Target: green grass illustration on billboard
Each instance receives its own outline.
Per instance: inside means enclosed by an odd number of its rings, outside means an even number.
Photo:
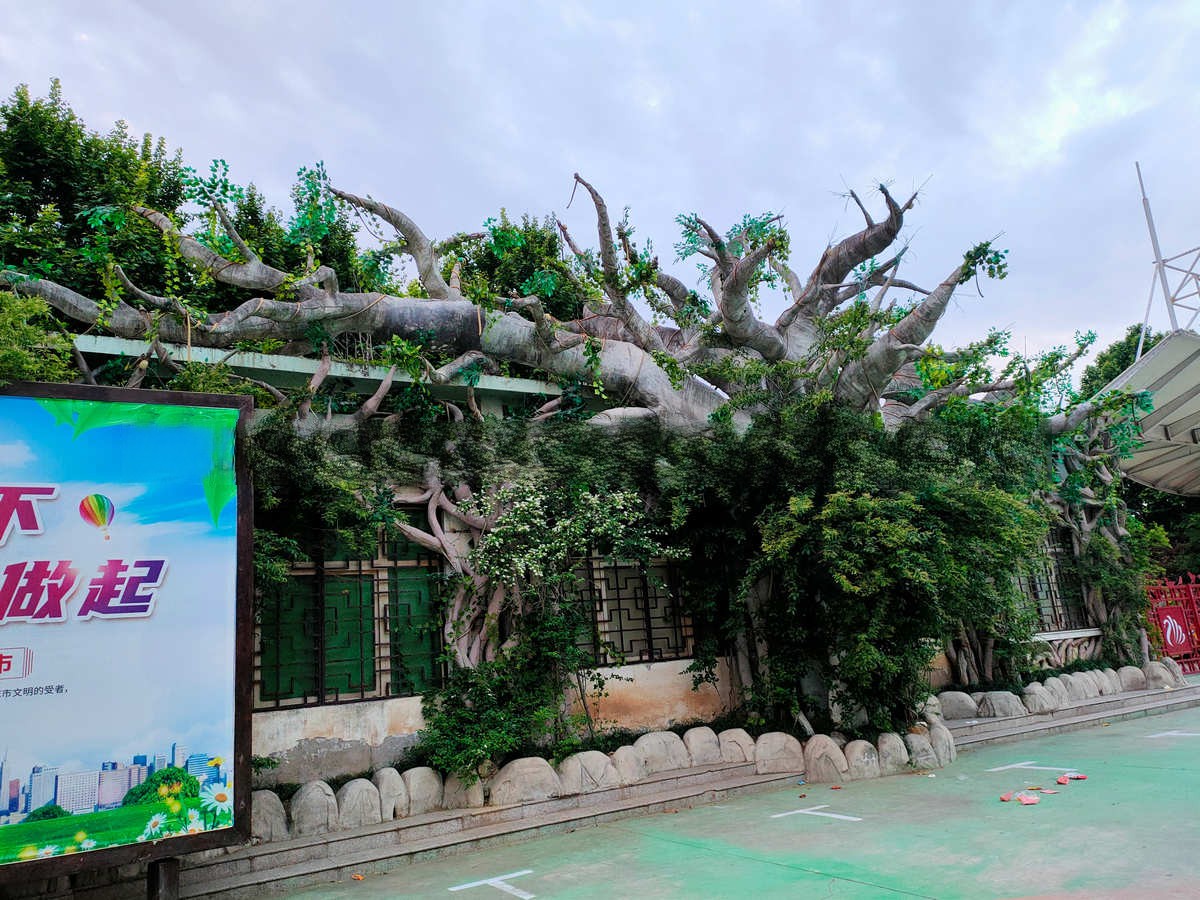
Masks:
[[[239,411],[231,408],[0,395],[0,866],[229,829],[233,823],[234,668],[238,553],[235,439]]]

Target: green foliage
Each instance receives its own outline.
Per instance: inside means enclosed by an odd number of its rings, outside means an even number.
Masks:
[[[1120,546],[1115,546],[1098,532],[1094,534],[1079,556],[1065,561],[1066,570],[1103,599],[1108,619],[1101,624],[1104,633],[1102,644],[1105,661],[1114,666],[1124,665],[1141,660],[1140,629],[1145,626],[1148,601],[1144,584],[1164,574],[1154,558],[1168,546],[1167,532],[1159,525],[1144,525],[1135,519],[1130,519]]]
[[[758,215],[746,215],[722,237],[716,241],[715,248],[719,251],[727,251],[737,258],[770,244],[772,256],[781,260],[787,260],[790,248],[790,236],[780,223],[782,216],[769,211]],[[676,215],[676,222],[681,228],[681,239],[674,245],[678,260],[683,261],[710,251],[713,239],[704,227],[699,216],[694,213]],[[782,278],[763,260],[756,268],[749,281],[748,293],[752,301],[757,300],[761,286],[778,286]],[[701,280],[707,281],[712,267],[707,261],[698,264]]]
[[[496,657],[470,670],[452,665],[446,685],[424,696],[426,728],[422,733],[422,747],[431,765],[472,782],[486,762],[498,763],[521,747],[542,746],[557,758],[579,749],[583,726],[590,726],[585,703],[578,713],[568,708],[566,694],[573,689],[581,695],[602,693],[608,676],[594,668],[590,612],[579,597],[582,563],[588,552],[644,561],[668,552],[643,519],[641,499],[633,492],[590,490],[545,478],[527,478],[492,495],[480,511],[500,517],[470,557],[475,571],[489,579],[487,591],[503,588],[508,598],[499,619],[491,624],[503,645]]]
[[[718,647],[746,629],[766,644],[769,657],[748,700],[755,715],[766,722],[786,722],[804,705],[803,680],[810,671],[826,679],[849,722],[856,711],[876,730],[903,727],[927,687],[924,670],[944,639],[966,622],[1003,641],[1018,642],[1032,632],[1030,617],[1012,579],[1021,561],[1036,555],[1047,517],[1029,503],[1030,487],[1044,482],[1047,448],[1036,418],[1010,412],[977,417],[961,409],[953,420],[939,419],[889,435],[870,417],[826,404],[796,404],[757,420],[745,436],[724,430],[712,442],[688,442],[668,472],[666,490],[680,538],[691,543],[685,592],[700,632],[715,635]]]
[[[41,299],[0,292],[0,385],[13,381],[61,382],[71,379],[70,344],[56,329],[47,305]]]
[[[281,566],[283,560],[301,557],[311,560],[322,560],[340,549],[355,558],[374,558],[377,526],[360,493],[372,481],[369,473],[359,461],[330,447],[328,438],[322,435],[307,437],[298,435],[287,420],[272,416],[256,428],[252,436],[250,457],[256,492],[256,528],[272,534],[264,566]]]
[[[284,586],[288,581],[289,573],[293,565],[305,556],[296,540],[262,528],[256,528],[254,532],[254,582],[256,591],[267,592]]]
[[[246,190],[229,180],[229,165],[223,158],[211,161],[209,174],[207,178],[200,176],[193,167],[186,167],[183,171],[184,197],[189,201],[206,206],[217,204],[229,207],[245,199]]]
[[[999,250],[994,247],[990,240],[976,245],[964,254],[964,259],[960,272],[958,283],[964,284],[976,277],[981,273],[990,279],[1002,280],[1008,276],[1007,263],[1008,249]]]
[[[584,301],[596,291],[584,283],[574,263],[563,259],[563,246],[553,218],[542,220],[527,215],[515,224],[502,209],[499,218],[486,220],[484,233],[454,237],[438,246],[443,262],[443,275],[448,278],[455,264],[459,265],[463,294],[487,307],[506,297],[532,295],[541,297],[546,312],[558,319],[572,319],[581,314]]]
[[[113,298],[115,287],[110,263],[117,258],[134,281],[153,292],[162,292],[167,251],[156,228],[125,223],[125,210],[135,203],[171,211],[183,201],[184,178],[180,154],[168,154],[165,142],[146,135],[140,141],[131,138],[124,123],[118,122],[107,135],[90,132],[65,102],[59,83],[53,80],[46,98],[34,98],[23,84],[0,107],[0,266],[47,277],[92,298]]]
[[[129,806],[153,803],[165,798],[193,798],[199,796],[200,786],[198,780],[181,767],[168,766],[153,773],[141,784],[130,789],[122,800],[122,805]]]
[[[56,804],[49,804],[49,803],[30,812],[23,821],[29,823],[61,818],[72,816],[71,812]]]

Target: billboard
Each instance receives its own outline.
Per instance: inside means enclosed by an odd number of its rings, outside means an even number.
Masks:
[[[240,841],[246,830],[249,713],[237,666],[247,664],[250,502],[239,438],[249,398],[67,386],[16,386],[0,391],[0,881],[160,857]]]

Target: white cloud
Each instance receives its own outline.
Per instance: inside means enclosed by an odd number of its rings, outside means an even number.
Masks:
[[[22,441],[14,441],[16,442],[0,443],[0,468],[20,469],[34,460],[35,456],[28,444]]]

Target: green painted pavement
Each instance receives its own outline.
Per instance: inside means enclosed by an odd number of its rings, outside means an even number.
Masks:
[[[391,873],[288,894],[313,900],[439,897],[485,900],[513,895],[545,898],[678,897],[770,897],[1105,898],[1200,897],[1200,830],[1196,826],[1200,789],[1200,708],[964,753],[946,769],[843,785],[841,790],[810,784],[727,800],[718,804],[633,819],[400,867]],[[1032,807],[999,802],[999,794],[1034,786],[1059,790]],[[454,892],[449,888],[527,870],[499,885],[484,884]],[[1056,785],[1056,775],[1073,769],[1086,774],[1088,780]],[[859,818],[855,821],[800,814],[774,817],[801,809]],[[1018,763],[1060,768],[1053,771],[1024,769],[986,770]],[[1163,732],[1192,733],[1156,737]]]

